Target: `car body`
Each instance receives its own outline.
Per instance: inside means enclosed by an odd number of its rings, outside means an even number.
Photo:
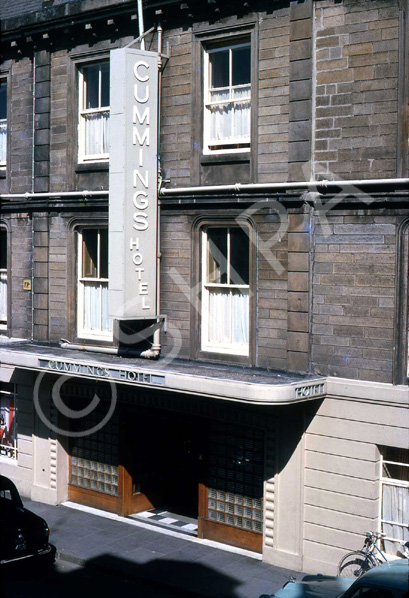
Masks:
[[[291,580],[282,588],[272,595],[263,595],[259,598],[362,598],[409,598],[409,559],[398,559],[398,560],[380,565],[368,571],[356,580],[347,578],[318,575],[307,575],[299,582]]]
[[[7,477],[0,474],[0,563],[2,567],[16,563],[31,562],[54,563],[56,551],[54,546],[49,543],[49,529],[45,520],[24,507],[18,491],[13,482]]]

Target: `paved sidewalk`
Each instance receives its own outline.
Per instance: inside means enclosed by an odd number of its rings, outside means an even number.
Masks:
[[[101,568],[112,573],[118,573],[122,576],[140,578],[185,592],[190,592],[211,598],[258,598],[260,594],[276,591],[292,576],[300,579],[303,574],[263,563],[260,559],[245,555],[245,551],[226,550],[170,530],[156,528],[144,523],[93,510],[89,512],[63,505],[52,506],[32,501],[23,497],[24,505],[46,519],[51,531],[50,540],[57,548],[59,559],[89,567]]]

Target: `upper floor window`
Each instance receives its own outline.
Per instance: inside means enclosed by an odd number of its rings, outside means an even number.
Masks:
[[[112,320],[108,315],[108,229],[87,228],[81,231],[79,235],[78,284],[78,336],[87,337],[98,337],[108,340],[112,338]]]
[[[220,153],[250,151],[251,101],[251,46],[248,39],[236,43],[228,44],[226,42],[207,46],[205,51],[204,112],[204,153]]]
[[[4,80],[0,80],[0,168],[4,168],[6,166],[7,154],[7,82]]]
[[[91,160],[96,161],[107,160],[109,156],[109,148],[110,80],[109,62],[100,62],[81,67],[79,74],[79,161],[86,161]]]
[[[237,226],[207,226],[202,232],[202,335],[202,350],[248,356],[249,352],[249,305],[250,245],[248,232]]]
[[[7,267],[8,259],[7,250],[7,230],[4,228],[0,228],[0,330],[4,330],[7,329],[7,296],[8,298],[7,281],[8,274]]]

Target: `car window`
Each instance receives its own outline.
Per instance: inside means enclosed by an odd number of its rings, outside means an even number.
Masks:
[[[23,505],[20,496],[16,487],[12,481],[4,476],[0,476],[0,499],[3,504],[12,504],[18,507],[22,507]]]

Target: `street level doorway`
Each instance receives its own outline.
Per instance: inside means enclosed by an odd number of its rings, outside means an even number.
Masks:
[[[165,412],[143,410],[133,411],[125,411],[123,430],[122,459],[124,470],[124,516],[152,509],[159,509],[187,517],[198,518],[198,494],[202,470],[200,446],[201,427],[197,419]]]

